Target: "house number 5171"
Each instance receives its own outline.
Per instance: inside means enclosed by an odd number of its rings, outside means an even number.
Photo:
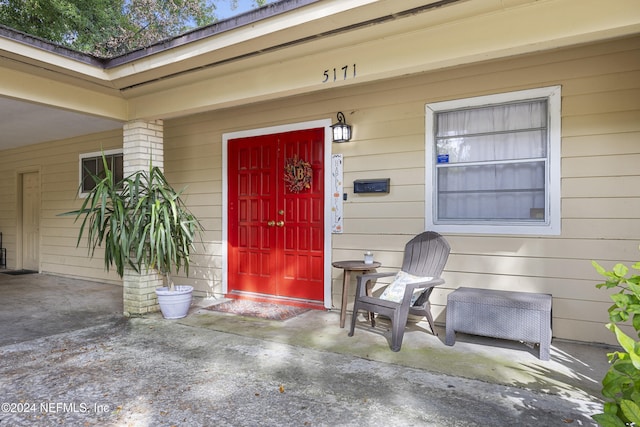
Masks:
[[[336,68],[324,70],[322,84],[330,81],[345,80],[349,78],[356,78],[356,64],[352,65],[346,65],[340,68]]]

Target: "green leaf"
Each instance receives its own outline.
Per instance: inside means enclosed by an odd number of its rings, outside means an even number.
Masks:
[[[625,277],[628,272],[628,268],[623,264],[619,263],[615,265],[613,269],[614,274],[618,277]]]
[[[626,322],[628,318],[628,314],[625,312],[620,310],[616,307],[615,309],[610,311],[610,319],[612,323],[617,323]]]
[[[630,400],[624,399],[620,403],[620,407],[623,413],[629,421],[635,423],[635,425],[640,425],[640,407],[634,402]]]
[[[630,337],[623,332],[618,326],[614,324],[610,324],[608,328],[614,332],[618,341],[623,348],[628,354],[632,362],[636,369],[640,369],[640,356],[635,352],[636,346],[636,342]]]
[[[601,413],[603,414],[598,414],[591,416],[600,426],[605,427],[626,427],[625,423],[616,416],[608,413]]]
[[[626,374],[619,372],[618,369],[611,368],[606,374],[602,381],[603,386],[602,391],[602,395],[608,398],[615,399],[620,395],[621,395],[624,390],[628,388],[630,381]]]
[[[639,333],[640,335],[640,314],[637,313],[633,315],[632,324],[637,333]]]
[[[632,278],[627,281],[627,283],[629,287],[629,291],[631,291],[638,299],[640,296],[640,276],[633,276]]]
[[[599,274],[604,275],[606,274],[606,269],[596,262],[597,261],[592,260],[591,262],[593,267],[594,267]]]
[[[613,294],[609,297],[619,306],[626,306],[631,303],[633,302],[633,296],[628,294],[624,294],[622,290],[621,292]]]
[[[615,333],[616,337],[618,341],[625,351],[632,351],[635,342],[622,331],[616,324],[611,323],[605,326],[609,329]]]

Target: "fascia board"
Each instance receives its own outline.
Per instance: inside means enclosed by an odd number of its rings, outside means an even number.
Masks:
[[[69,111],[81,112],[89,115],[121,121],[128,121],[128,103],[118,92],[110,94],[85,88],[75,84],[62,82],[5,67],[0,67],[0,96],[58,108]]]
[[[99,64],[99,60],[94,63],[84,62],[70,57],[66,55],[47,50],[11,39],[0,36],[0,56],[28,65],[79,77],[86,80],[92,80],[103,84],[109,81],[109,76]]]

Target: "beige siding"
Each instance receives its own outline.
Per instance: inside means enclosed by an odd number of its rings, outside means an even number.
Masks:
[[[445,273],[446,285],[434,294],[436,320],[443,322],[447,293],[461,285],[549,293],[554,294],[554,336],[562,338],[613,342],[603,324],[607,321],[608,293],[594,288],[599,279],[590,265],[593,258],[609,266],[618,261],[630,262],[637,259],[640,240],[640,141],[640,40],[635,38],[431,73],[356,86],[341,90],[328,90],[310,95],[166,121],[167,176],[180,184],[189,184],[188,199],[207,225],[207,245],[213,253],[199,260],[207,267],[192,280],[208,291],[220,290],[221,249],[222,133],[336,116],[336,111],[344,111],[348,122],[354,126],[354,139],[349,144],[334,144],[331,151],[344,154],[344,179],[346,192],[344,234],[332,235],[332,260],[360,258],[364,249],[371,249],[387,269],[400,265],[404,242],[424,228],[425,123],[424,105],[430,102],[560,84],[562,88],[562,235],[553,237],[519,236],[450,235],[452,254]],[[353,195],[353,179],[390,177],[392,191],[387,195]],[[341,270],[333,270],[333,305],[340,305]]]
[[[26,171],[36,170],[40,172],[41,180],[40,245],[40,267],[43,272],[84,277],[94,280],[110,281],[119,283],[117,275],[105,273],[100,251],[96,251],[96,257],[91,260],[87,257],[87,250],[83,241],[80,248],[76,248],[77,235],[79,223],[74,224],[73,217],[61,217],[60,214],[80,207],[81,201],[77,196],[79,181],[79,154],[122,147],[122,132],[112,132],[85,136],[85,137],[34,145],[21,149],[7,150],[0,153],[0,191],[3,201],[0,213],[0,229],[5,237],[3,244],[7,249],[8,261],[8,268],[19,268],[20,259],[17,255],[19,243],[17,235],[16,204],[18,197],[18,175]]]

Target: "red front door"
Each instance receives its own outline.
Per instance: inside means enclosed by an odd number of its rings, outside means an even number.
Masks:
[[[244,292],[316,301],[323,301],[324,288],[324,130],[320,128],[253,137],[228,140],[228,285],[229,293]],[[305,163],[311,166],[309,188],[304,188],[305,176]],[[292,182],[303,188],[298,191],[290,186]]]

